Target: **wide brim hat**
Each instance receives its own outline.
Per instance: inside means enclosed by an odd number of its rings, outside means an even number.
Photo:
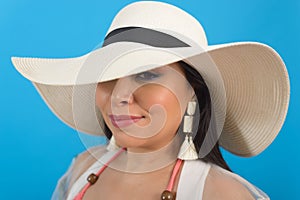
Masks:
[[[95,135],[103,135],[103,129],[101,128],[102,118],[95,106],[95,91],[97,83],[116,79],[149,70],[176,62],[183,61],[191,65],[201,74],[209,89],[216,119],[216,123],[222,134],[219,139],[219,144],[226,149],[234,154],[247,157],[257,155],[270,145],[279,132],[284,122],[288,109],[290,90],[288,74],[284,63],[276,51],[267,45],[255,42],[240,42],[215,45],[208,45],[204,31],[200,23],[193,17],[184,11],[172,5],[159,2],[146,1],[133,3],[123,8],[115,17],[107,33],[102,46],[85,55],[76,58],[54,59],[13,57],[12,61],[17,70],[25,77],[32,82],[50,109],[65,123],[79,131]]]

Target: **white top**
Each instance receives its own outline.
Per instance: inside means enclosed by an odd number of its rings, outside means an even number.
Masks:
[[[176,200],[200,200],[202,199],[205,182],[206,178],[211,167],[213,166],[222,172],[234,178],[244,185],[249,191],[255,199],[260,200],[265,200],[270,198],[266,194],[256,187],[238,175],[228,171],[210,163],[206,163],[200,160],[194,161],[185,161],[181,172],[177,190],[176,195]],[[52,196],[52,200],[73,200],[74,198],[81,190],[87,183],[87,177],[92,173],[96,174],[103,165],[103,163],[106,163],[115,153],[108,152],[101,157],[101,162],[95,162],[88,170],[83,173],[71,187],[69,191],[69,181],[72,174],[72,168],[74,164],[74,159],[69,169],[60,179]]]

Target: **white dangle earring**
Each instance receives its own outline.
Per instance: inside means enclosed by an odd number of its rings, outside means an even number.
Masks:
[[[117,150],[120,148],[116,143],[114,136],[112,135],[110,139],[109,143],[106,148],[108,151],[112,151]]]
[[[198,159],[198,155],[194,144],[192,136],[193,120],[196,109],[196,101],[189,101],[187,109],[186,114],[184,117],[183,128],[183,132],[186,134],[185,139],[181,146],[178,156],[179,159],[186,160],[194,160]]]

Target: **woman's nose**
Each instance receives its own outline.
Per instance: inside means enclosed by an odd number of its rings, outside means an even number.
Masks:
[[[124,77],[126,78],[121,78],[117,80],[114,87],[112,92],[111,99],[113,106],[122,106],[130,104],[132,104],[134,100],[133,94],[134,92],[134,85],[130,79],[130,77]]]

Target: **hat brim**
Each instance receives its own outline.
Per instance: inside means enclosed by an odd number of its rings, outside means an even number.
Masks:
[[[94,51],[81,57],[64,59],[17,58],[13,56],[12,61],[17,70],[27,79],[31,80],[51,110],[65,123],[82,132],[101,135],[102,130],[96,117],[97,113],[94,112],[92,102],[81,103],[82,107],[76,108],[78,113],[95,113],[90,119],[86,114],[74,115],[74,88],[83,96],[93,98],[94,86],[99,82],[111,80],[159,67],[182,60],[192,64],[200,73],[209,87],[211,94],[216,101],[225,101],[227,110],[220,115],[226,114],[225,122],[219,144],[234,154],[247,157],[257,155],[270,145],[280,131],[287,113],[289,98],[289,78],[284,64],[279,55],[270,47],[259,43],[251,42],[232,43],[221,45],[210,46],[204,49],[197,47],[187,47],[167,49],[154,47],[136,43],[124,42],[119,42]],[[216,78],[216,73],[206,73],[210,69],[202,64],[207,55],[219,72]],[[93,91],[89,94],[82,93],[85,91]],[[227,94],[218,94],[223,90]]]

